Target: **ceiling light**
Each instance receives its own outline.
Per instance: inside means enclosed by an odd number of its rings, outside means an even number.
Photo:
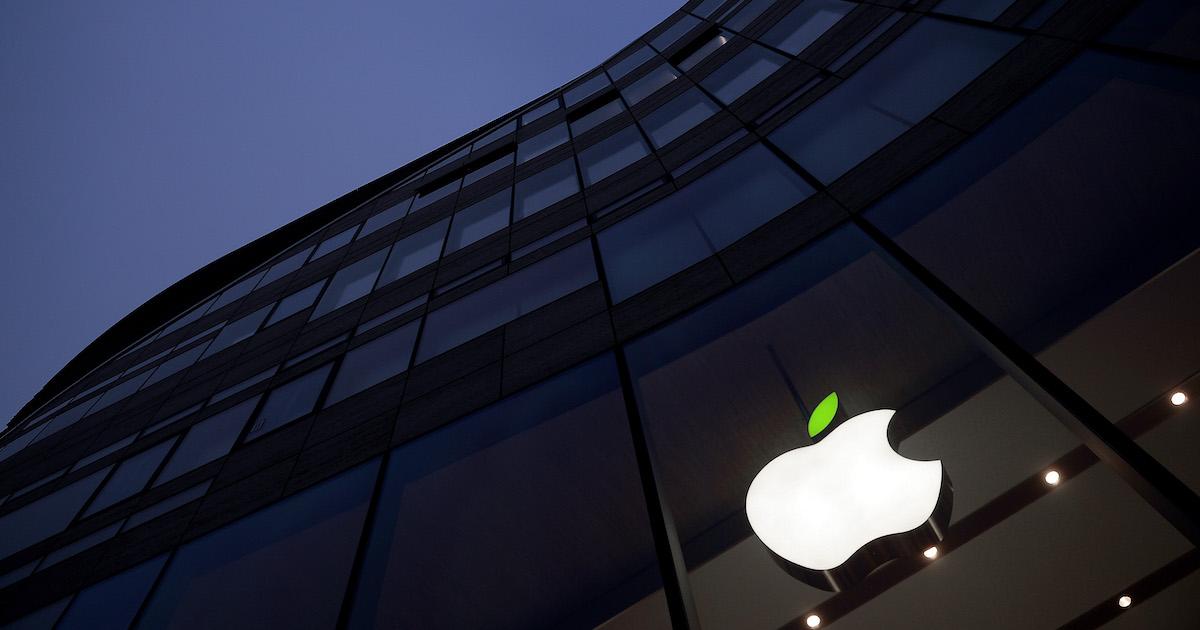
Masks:
[[[810,628],[815,628],[819,627],[821,623],[821,619],[818,615],[812,614],[807,617],[805,621],[807,626]]]
[[[1171,403],[1176,406],[1180,406],[1187,402],[1188,398],[1182,391],[1176,391],[1171,395],[1170,400]]]
[[[923,556],[926,558],[931,560],[936,558],[939,553],[938,546],[932,546],[923,551]]]
[[[1054,486],[1058,485],[1061,479],[1061,476],[1059,472],[1055,470],[1050,470],[1045,473],[1044,478],[1045,483],[1049,485]]]
[[[1132,598],[1127,595],[1123,595],[1119,597],[1118,602],[1119,607],[1124,608],[1128,608],[1132,603]]]

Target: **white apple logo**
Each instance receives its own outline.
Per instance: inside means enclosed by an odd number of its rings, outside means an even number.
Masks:
[[[940,461],[915,461],[900,456],[891,446],[886,432],[894,410],[880,409],[851,417],[813,445],[788,451],[769,462],[754,478],[747,493],[746,510],[751,527],[781,565],[793,575],[813,585],[828,590],[840,590],[866,576],[878,566],[902,554],[915,553],[942,539],[949,515],[952,491]],[[809,423],[809,435],[815,438],[830,424],[837,409],[836,392],[815,408]]]

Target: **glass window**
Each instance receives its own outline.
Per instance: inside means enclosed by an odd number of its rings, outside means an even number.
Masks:
[[[1014,0],[942,0],[933,8],[937,12],[971,18],[984,21],[991,21],[997,18],[1012,4]]]
[[[71,598],[65,598],[19,619],[11,624],[5,626],[5,630],[44,630],[54,627],[55,622],[69,603]]]
[[[613,95],[607,101],[592,109],[592,104],[587,105],[589,110],[577,118],[569,122],[572,133],[577,137],[583,133],[610,119],[626,109],[617,95]]]
[[[440,255],[450,219],[447,218],[399,240],[392,246],[385,265],[379,279],[379,286],[395,281],[436,261]]]
[[[97,628],[128,628],[139,610],[146,596],[167,560],[168,554],[164,554],[84,589],[75,596],[66,612],[55,627],[58,630],[89,630]]]
[[[424,294],[399,306],[361,323],[355,328],[355,335],[360,335],[381,325],[395,318],[396,317],[427,303],[429,295]]]
[[[768,8],[774,4],[776,0],[749,0],[728,19],[725,23],[726,26],[734,30],[740,31],[746,28]]]
[[[521,124],[526,125],[531,123],[560,108],[557,97],[539,105],[522,114],[521,119]]]
[[[350,337],[350,333],[347,332],[310,348],[291,357],[282,363],[282,367],[287,368],[297,364],[345,341]]]
[[[212,481],[208,480],[177,493],[131,515],[125,523],[123,530],[127,531],[143,523],[158,517],[205,495]]]
[[[106,541],[115,536],[121,526],[121,522],[117,522],[93,532],[53,551],[45,556],[39,566],[38,570],[43,571],[47,568],[81,553]]]
[[[397,449],[390,459],[366,548],[348,628],[544,628],[552,627],[669,628],[638,472],[612,356],[602,356]],[[492,570],[478,571],[479,561],[486,558]]]
[[[622,300],[715,253],[812,194],[812,188],[761,145],[755,145],[683,189],[597,234],[613,302]]]
[[[212,395],[208,402],[210,405],[225,399],[249,388],[256,384],[266,381],[272,377],[278,370],[278,366],[272,366],[272,367],[253,376],[242,381],[220,390]]]
[[[195,363],[203,354],[212,341],[201,343],[164,361],[156,368],[143,386],[148,387],[159,381],[171,376]]]
[[[473,170],[467,173],[464,179],[464,186],[480,180],[489,175],[511,166],[515,163],[515,154],[510,151],[485,163],[473,165]]]
[[[419,193],[414,202],[411,211],[415,212],[445,198],[455,193],[459,190],[462,180],[460,178],[441,185],[434,189]]]
[[[210,356],[218,352],[250,337],[257,331],[270,312],[273,305],[267,305],[257,310],[252,313],[227,324],[208,346],[200,358]]]
[[[578,192],[579,186],[574,159],[568,158],[516,183],[514,221],[528,217]]]
[[[413,199],[414,198],[410,197],[385,210],[374,215],[368,218],[363,225],[358,238],[362,238],[382,228],[394,223],[406,215]]]
[[[86,517],[136,494],[143,490],[176,440],[172,438],[126,459],[118,466],[88,507],[82,516]]]
[[[498,281],[434,311],[427,316],[417,358],[419,362],[441,353],[522,315],[530,312],[596,280],[596,273],[590,242],[583,241],[520,270]]]
[[[427,172],[431,173],[435,172],[442,167],[460,159],[469,153],[470,149],[470,145],[460,147],[460,148],[447,155],[430,166]]]
[[[372,289],[389,250],[382,249],[339,270],[333,277],[309,319],[314,319],[367,295]]]
[[[654,52],[648,46],[641,46],[623,59],[615,63],[609,68],[608,73],[611,77],[613,81],[617,81],[655,56]]]
[[[645,128],[655,146],[661,148],[693,128],[719,111],[719,107],[698,89],[693,87],[645,116],[642,121]]]
[[[313,255],[313,260],[318,259],[334,251],[351,242],[359,226],[355,225],[327,238],[318,245]]]
[[[536,135],[526,139],[519,143],[517,151],[517,157],[518,163],[523,163],[535,157],[551,150],[568,141],[568,131],[565,123],[560,123]]]
[[[215,296],[196,307],[164,328],[162,332],[158,336],[166,335],[187,325],[197,320],[210,310],[211,305],[216,302],[219,296]],[[138,346],[148,343],[148,342],[157,337],[149,337]]]
[[[386,333],[346,353],[329,393],[325,405],[331,405],[407,370],[409,365],[420,322],[417,320]]]
[[[303,266],[303,265],[314,248],[310,247],[292,255],[287,258],[276,263],[269,269],[262,279],[261,284],[264,286],[287,275]]]
[[[269,393],[246,439],[249,440],[289,423],[313,411],[322,389],[332,368],[332,363],[328,363],[323,366],[274,389]]]
[[[4,558],[35,543],[39,542],[65,529],[109,472],[110,466],[68,485],[44,497],[0,517],[0,558]]]
[[[233,407],[214,415],[191,426],[155,481],[153,486],[157,486],[195,468],[226,455],[234,444],[258,402],[260,396],[256,396]]]
[[[658,66],[620,91],[630,106],[634,105],[649,96],[676,79],[678,75],[673,68],[664,63]]]
[[[693,13],[702,17],[710,17],[712,13],[725,4],[726,0],[705,0],[692,9]]]
[[[1111,30],[1100,38],[1104,42],[1183,57],[1195,60],[1200,59],[1200,6],[1190,0],[1143,0],[1129,10]],[[1065,0],[1047,0],[1041,7],[1023,20],[1022,26],[1037,28],[1065,4]]]
[[[212,312],[225,306],[250,293],[259,282],[261,278],[265,275],[267,270],[263,270],[242,280],[225,290],[215,301],[209,311]]]
[[[490,144],[512,133],[516,130],[517,122],[515,119],[505,123],[483,136],[472,145],[475,150],[487,147]]]
[[[377,458],[296,494],[180,547],[167,567],[139,619],[138,628],[335,628],[379,465]]]
[[[679,68],[685,71],[690,70],[704,60],[713,52],[729,42],[729,36],[724,33],[717,33],[710,38],[681,60],[677,64]]]
[[[117,384],[106,391],[98,398],[92,409],[98,411],[122,400],[140,389],[149,377],[150,371],[147,371],[130,378]]]
[[[676,42],[684,35],[699,25],[701,21],[693,16],[685,14],[671,26],[655,37],[650,42],[652,46],[660,52],[664,51]]]
[[[448,254],[462,248],[502,229],[508,225],[511,206],[512,187],[505,189],[456,212],[452,220],[446,245],[446,253]]]
[[[648,155],[650,150],[636,125],[628,125],[623,129],[593,145],[579,151],[578,155],[585,184],[590,185],[600,181]]]
[[[831,182],[928,115],[1018,43],[1021,39],[1014,35],[931,19],[922,19],[848,79],[773,133],[770,138],[820,181]]]
[[[71,468],[72,471],[81,469],[92,463],[101,459],[133,443],[137,435],[135,434],[119,440],[96,452],[77,461]]]
[[[69,469],[63,468],[36,481],[14,491],[9,496],[12,498],[16,498],[28,493],[62,477]]]
[[[805,0],[785,16],[760,38],[763,42],[793,54],[799,54],[855,7],[852,3],[841,0]]]
[[[266,323],[269,326],[303,310],[312,305],[315,301],[325,283],[325,278],[280,300]]]
[[[748,48],[737,54],[702,80],[701,84],[725,104],[731,104],[780,68],[787,62],[786,58],[756,44],[751,44]]]
[[[611,84],[608,77],[602,72],[567,90],[564,94],[564,101],[568,107],[572,106],[580,102]]]

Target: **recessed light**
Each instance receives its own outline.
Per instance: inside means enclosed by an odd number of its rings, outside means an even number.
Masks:
[[[936,558],[939,553],[938,546],[932,546],[923,551],[922,555],[926,558],[931,560]]]
[[[807,626],[810,628],[815,628],[819,627],[821,623],[821,619],[818,615],[812,614],[807,617],[805,621]]]
[[[1170,400],[1171,403],[1176,406],[1180,406],[1187,402],[1188,398],[1186,394],[1181,391],[1176,391],[1171,395]]]
[[[1118,606],[1122,608],[1128,608],[1132,603],[1132,598],[1127,595],[1121,595],[1118,600]]]
[[[1049,485],[1054,486],[1058,485],[1061,480],[1061,476],[1059,472],[1055,470],[1050,470],[1045,473],[1044,478],[1045,483]]]

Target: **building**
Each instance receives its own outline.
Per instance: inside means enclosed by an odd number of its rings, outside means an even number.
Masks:
[[[960,0],[860,3],[837,0],[693,0],[594,71],[200,269],[133,312],[76,357],[18,414],[0,444],[0,622],[19,628],[79,627],[732,628],[1196,627],[1200,617],[1199,417],[1188,396],[1200,397],[1200,213],[1200,189],[1190,183],[1200,167],[1200,9],[1167,0]],[[833,431],[860,412],[895,408],[889,436],[904,457],[940,460],[954,488],[949,525],[926,553],[911,549],[836,593],[806,585],[777,564],[746,521],[747,486],[774,456],[812,443],[804,420],[834,390],[840,401]],[[852,524],[811,513],[833,539]]]

